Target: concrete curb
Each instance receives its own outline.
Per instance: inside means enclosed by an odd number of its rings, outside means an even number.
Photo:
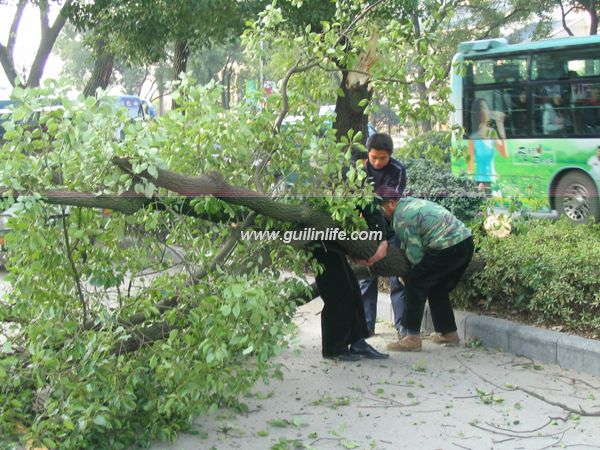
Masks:
[[[455,311],[458,332],[464,343],[476,339],[480,340],[483,346],[534,359],[541,362],[555,364],[561,367],[592,374],[600,374],[600,341],[578,337],[559,332],[542,329],[505,320],[462,311]],[[379,292],[378,319],[394,323],[389,294]],[[433,326],[427,306],[422,325],[422,331],[433,331]]]

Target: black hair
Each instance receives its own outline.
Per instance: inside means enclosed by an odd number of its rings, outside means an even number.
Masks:
[[[483,98],[478,98],[473,101],[471,111],[471,132],[474,133],[478,130],[483,118],[482,114],[483,104],[484,102],[487,106],[487,101]]]
[[[371,149],[382,150],[386,151],[391,154],[393,151],[393,141],[390,135],[383,133],[375,133],[368,138],[366,147],[369,152]]]
[[[380,197],[381,197],[383,202],[391,200],[399,200],[400,197],[402,197],[402,194],[398,193],[395,189],[391,187],[386,185],[382,185],[377,188],[375,192]]]

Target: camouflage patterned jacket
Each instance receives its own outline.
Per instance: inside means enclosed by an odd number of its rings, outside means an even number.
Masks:
[[[450,212],[438,204],[426,200],[408,197],[404,197],[399,200],[394,212],[392,226],[397,237],[397,241],[413,266],[419,263],[428,249],[443,250],[459,243],[471,236],[470,230]]]

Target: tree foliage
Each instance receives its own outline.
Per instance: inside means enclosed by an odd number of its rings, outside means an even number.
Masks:
[[[346,157],[335,142],[333,130],[322,133],[323,123],[316,116],[273,134],[280,96],[272,96],[259,115],[252,104],[241,104],[229,111],[220,107],[220,91],[216,86],[198,87],[185,78],[175,96],[181,108],[152,123],[131,123],[107,101],[90,98],[73,101],[57,86],[30,91],[17,89],[12,93],[19,102],[5,133],[0,178],[7,204],[17,201],[17,217],[10,223],[14,231],[9,235],[11,295],[0,304],[3,340],[0,376],[1,433],[4,445],[28,438],[52,448],[121,448],[153,438],[170,438],[195,415],[221,404],[233,403],[257,378],[270,373],[269,358],[284,345],[295,299],[313,298],[298,278],[281,279],[284,270],[303,279],[309,254],[277,240],[255,242],[240,240],[241,230],[287,230],[341,226],[347,229],[363,226],[353,208],[369,200],[369,188],[360,187],[360,174],[353,171],[345,182],[339,176]],[[341,242],[350,252],[360,257],[374,251],[375,242]],[[398,251],[379,267],[385,272],[401,270],[406,264]],[[123,126],[123,140],[114,140],[114,134]],[[47,108],[51,99],[62,107]],[[113,209],[107,216],[101,208]],[[286,181],[294,179],[293,189]]]

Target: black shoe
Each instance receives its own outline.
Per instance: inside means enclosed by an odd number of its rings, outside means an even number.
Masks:
[[[374,329],[369,329],[369,337],[372,337],[376,335],[374,334],[376,334]]]
[[[331,355],[323,355],[324,360],[325,359],[343,361],[357,361],[361,359],[360,355],[351,353],[351,352],[347,350],[345,351]]]
[[[370,345],[363,339],[361,339],[352,344],[350,347],[349,353],[353,355],[361,356],[368,359],[385,359],[389,358],[389,354],[386,354],[379,352]]]

